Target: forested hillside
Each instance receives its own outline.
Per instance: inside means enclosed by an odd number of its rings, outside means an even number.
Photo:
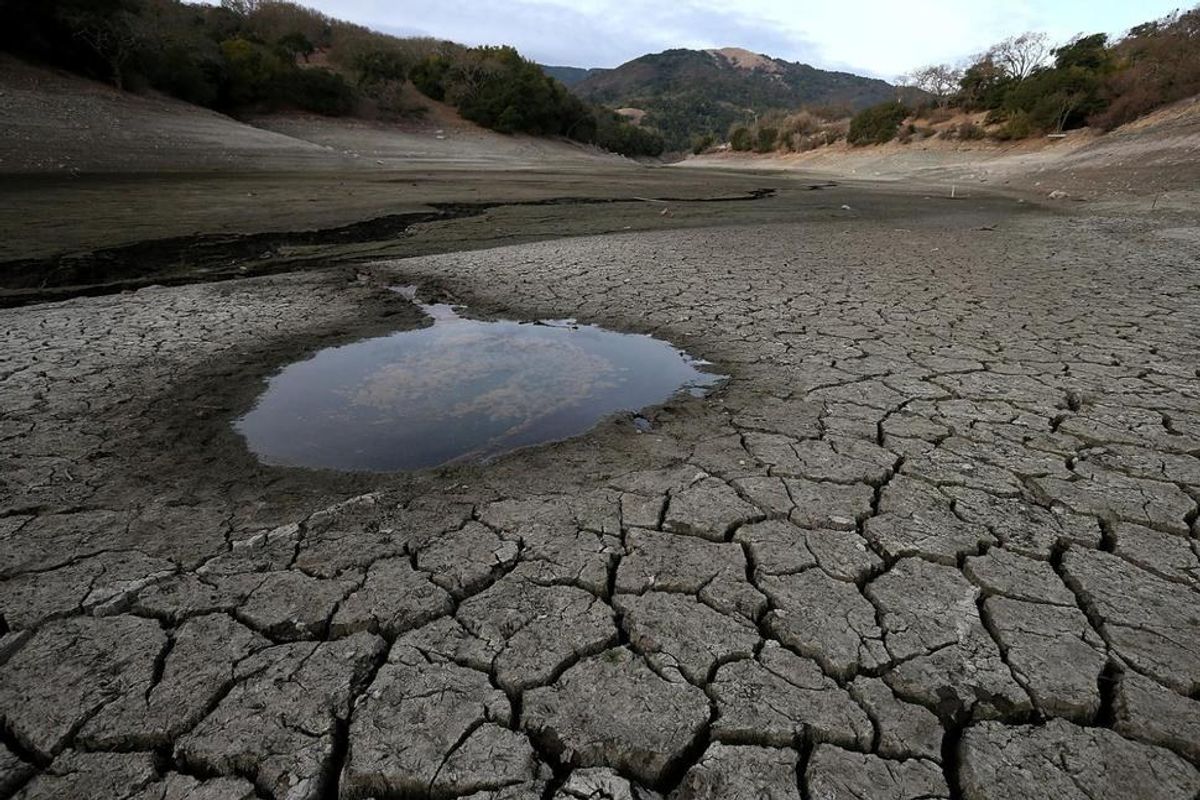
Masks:
[[[678,49],[641,57],[616,68],[591,75],[572,89],[584,99],[615,107],[634,107],[647,112],[642,124],[660,131],[672,149],[688,148],[708,136],[723,139],[733,125],[770,111],[808,106],[842,108],[848,113],[896,97],[896,88],[884,81],[840,72],[831,72],[730,48],[704,51]]]
[[[962,67],[935,65],[915,71],[914,83],[938,86],[943,105],[974,111],[987,111],[992,122],[1003,123],[1009,138],[1018,138],[1031,132],[1053,132],[1090,125],[1107,131],[1164,105],[1200,93],[1200,6],[1139,25],[1115,40],[1104,33],[1083,34],[1056,46],[1044,34],[1032,33],[1006,39]]]
[[[294,3],[277,0],[224,0],[217,6],[169,0],[0,0],[0,48],[31,60],[47,63],[104,81],[126,91],[157,90],[192,103],[236,115],[251,112],[297,110],[332,116],[352,115],[380,119],[418,114],[401,88],[409,79],[428,96],[455,106],[465,118],[500,132],[566,137],[629,155],[658,155],[662,150],[661,139],[651,132],[632,127],[606,109],[588,105],[511,48],[471,48],[431,39],[393,37],[333,18]]]
[[[845,140],[853,145],[873,145],[897,140],[903,144],[935,140],[952,141],[983,140],[1012,141],[1088,127],[1098,131],[1108,131],[1177,101],[1200,95],[1200,7],[1141,24],[1115,39],[1104,33],[1085,34],[1055,45],[1047,35],[1034,32],[1009,37],[959,65],[944,64],[921,67],[901,81],[919,92],[874,105],[852,116],[812,107],[793,113],[772,111],[735,125],[728,134],[732,149],[743,151],[806,151]],[[697,152],[718,142],[719,136],[699,141]]]
[[[549,76],[559,81],[569,88],[573,87],[590,77],[604,73],[609,71],[601,68],[592,69],[567,66],[559,66],[541,65],[542,70]]]

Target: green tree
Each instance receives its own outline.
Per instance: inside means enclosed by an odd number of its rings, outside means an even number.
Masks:
[[[880,144],[890,141],[896,136],[900,123],[909,115],[909,110],[900,102],[889,102],[870,107],[852,118],[847,139],[851,144],[857,145]]]
[[[354,61],[354,68],[359,86],[370,87],[383,85],[394,81],[399,82],[405,80],[408,70],[408,65],[400,53],[390,50],[373,50],[359,55]]]
[[[119,89],[125,88],[128,66],[135,59],[144,43],[147,33],[143,23],[142,6],[134,0],[123,0],[115,3],[103,2],[95,4],[64,3],[59,6],[58,13],[59,21],[68,27],[76,40],[84,44],[107,66],[111,82]]]
[[[993,110],[1003,107],[1006,92],[1018,81],[1009,75],[1007,71],[996,64],[989,55],[984,57],[964,70],[956,100],[957,104],[971,110]]]
[[[242,106],[264,102],[271,98],[273,83],[284,73],[284,64],[275,53],[263,46],[242,38],[236,38],[222,42],[221,47],[227,66],[228,85],[226,90],[229,103],[234,106]]]
[[[356,97],[351,85],[339,74],[322,68],[288,70],[276,79],[272,95],[268,98],[271,103],[295,106],[304,110],[327,116],[342,116],[348,114],[354,109]]]
[[[1025,79],[1014,84],[1006,93],[1003,108],[1012,118],[1021,113],[1027,116],[1029,125],[1040,130],[1060,131],[1084,125],[1088,117],[1105,109],[1107,102],[1102,93],[1104,79],[1114,68],[1105,33],[1077,38],[1054,51],[1054,67],[1037,70]]]
[[[303,32],[295,31],[281,37],[276,44],[282,51],[290,56],[294,61],[297,56],[302,57],[307,64],[311,55],[316,52],[316,46]]]
[[[1112,68],[1112,55],[1108,48],[1108,38],[1106,34],[1100,33],[1084,37],[1078,37],[1061,47],[1054,50],[1055,68],[1060,70],[1077,69],[1093,73],[1105,72]]]
[[[413,67],[409,77],[415,87],[421,92],[432,99],[438,101],[445,101],[447,84],[453,64],[449,57],[442,55],[430,55]]]
[[[664,150],[664,140],[658,133],[640,126],[631,124],[610,109],[598,108],[593,112],[596,123],[596,132],[592,143],[606,150],[630,157],[658,157]]]

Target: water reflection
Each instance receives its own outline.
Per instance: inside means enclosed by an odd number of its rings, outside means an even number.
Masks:
[[[424,306],[434,325],[324,350],[274,376],[253,410],[235,423],[251,450],[266,464],[368,471],[414,470],[459,461],[483,461],[515,449],[583,434],[607,415],[660,404],[681,390],[702,394],[724,378],[699,370],[700,364],[666,342],[642,335],[624,334],[564,321],[531,324],[506,321],[478,321],[460,317],[449,305]]]

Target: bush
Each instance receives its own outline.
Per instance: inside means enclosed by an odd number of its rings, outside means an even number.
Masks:
[[[922,116],[934,125],[946,122],[953,118],[955,112],[951,109],[939,106],[929,109],[927,113]]]
[[[623,117],[610,109],[599,107],[593,109],[583,109],[593,124],[592,129],[586,129],[586,121],[581,123],[576,131],[572,133],[572,138],[589,142],[608,151],[633,158],[649,157],[654,158],[660,156],[665,149],[664,140],[658,132],[632,124]]]
[[[1103,111],[1107,104],[1099,93],[1101,82],[1100,76],[1081,67],[1043,70],[1014,86],[1005,101],[1005,108],[1010,113],[1025,112],[1034,126],[1042,130],[1057,131],[1078,127],[1084,124],[1088,116]]]
[[[377,87],[392,82],[401,82],[405,80],[407,72],[407,65],[403,57],[397,52],[393,50],[375,50],[359,54],[354,61],[354,67],[359,87]]]
[[[222,42],[221,48],[226,62],[227,78],[225,97],[227,105],[238,107],[263,104],[272,98],[277,84],[285,70],[284,62],[272,51],[261,45],[242,38],[234,38]]]
[[[146,78],[150,85],[161,91],[190,103],[208,107],[216,106],[221,98],[222,86],[228,82],[226,63],[221,53],[212,42],[203,42],[201,47],[174,45],[165,47],[159,52],[145,61]]]
[[[294,31],[279,38],[276,44],[277,49],[295,61],[297,57],[302,57],[306,63],[317,48],[314,44],[303,32]]]
[[[730,146],[734,151],[747,152],[753,148],[753,138],[750,129],[744,126],[739,126],[733,130],[730,136]]]
[[[587,107],[561,84],[545,74],[539,66],[523,58],[512,47],[481,47],[464,51],[454,56],[437,55],[426,58],[413,69],[411,78],[417,88],[431,98],[448,102],[455,106],[463,117],[485,127],[505,133],[528,133],[536,135],[565,135],[588,142],[594,134],[596,121]]]
[[[1127,37],[1114,46],[1115,55],[1122,67],[1106,76],[1100,93],[1108,102],[1108,107],[1091,115],[1088,122],[1105,130],[1110,130],[1165,105],[1200,93],[1200,7],[1187,12],[1174,14],[1134,28]]]
[[[995,138],[1004,141],[1018,140],[1028,138],[1034,135],[1035,128],[1028,114],[1020,111],[1010,117],[995,134]]]
[[[909,111],[903,104],[894,101],[874,106],[863,111],[852,118],[847,139],[850,143],[856,145],[882,144],[892,140],[896,136],[899,125],[908,116]]]
[[[696,138],[693,144],[692,151],[694,155],[699,155],[714,147],[716,143],[716,139],[714,135],[710,134],[706,134]]]
[[[409,78],[415,87],[423,94],[437,101],[444,101],[446,96],[446,84],[447,78],[453,65],[450,59],[443,55],[434,55],[428,57],[413,67],[410,73]]]
[[[955,134],[958,139],[964,141],[976,141],[985,138],[985,130],[971,121],[966,121],[959,124],[955,130]]]
[[[342,76],[325,69],[314,68],[287,72],[279,80],[277,100],[282,103],[325,116],[343,116],[353,111],[356,103],[356,96],[352,88]]]
[[[755,138],[755,151],[759,153],[766,153],[774,150],[780,134],[776,128],[764,127],[759,129]]]
[[[821,128],[822,120],[813,113],[806,110],[802,110],[785,118],[782,124],[782,130],[783,136],[788,137],[795,135],[807,136],[815,133]]]

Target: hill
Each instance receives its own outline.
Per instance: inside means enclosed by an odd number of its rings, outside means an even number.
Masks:
[[[386,173],[398,169],[448,163],[480,170],[529,169],[543,162],[613,168],[628,163],[596,149],[558,139],[493,133],[461,118],[453,108],[421,96],[409,85],[403,100],[423,113],[405,120],[370,120],[346,116],[337,118],[291,111],[248,115],[238,119],[156,92],[132,93],[64,71],[45,68],[0,53],[0,172],[8,177],[58,174],[66,178],[119,173],[188,172],[212,174],[228,171],[286,172],[290,171]]]
[[[737,170],[790,171],[842,181],[862,180],[905,183],[950,192],[953,185],[960,197],[978,197],[977,188],[1025,193],[1045,199],[1051,192],[1064,191],[1069,199],[1126,203],[1135,197],[1143,198],[1140,209],[1196,209],[1200,179],[1200,98],[1199,94],[1158,110],[1106,133],[1096,129],[1074,129],[1061,138],[1035,137],[1015,142],[936,136],[905,145],[899,140],[873,147],[855,147],[843,141],[801,152],[774,151],[762,154],[715,151],[686,159],[681,166],[706,168],[719,167]],[[958,114],[939,128],[950,130],[976,115]]]
[[[723,139],[732,123],[751,119],[754,114],[773,109],[793,109],[803,106],[836,106],[855,111],[896,97],[896,88],[884,81],[842,72],[827,71],[735,48],[713,50],[674,49],[637,58],[612,70],[596,71],[572,87],[574,92],[586,100],[612,107],[637,108],[647,112],[642,124],[658,129],[673,149],[689,148],[695,140],[708,134]]]
[[[117,90],[153,91],[240,118],[269,113],[295,111],[375,121],[410,120],[428,107],[411,88],[433,101],[450,105],[461,117],[498,133],[567,138],[631,157],[657,157],[664,151],[661,137],[632,125],[610,109],[591,107],[510,46],[469,47],[427,38],[399,38],[333,18],[287,0],[226,0],[219,5],[170,0],[57,0],[47,3],[19,3],[0,28],[0,52],[111,83]]]
[[[591,69],[565,66],[540,65],[545,74],[568,87],[572,87],[587,79],[611,71],[603,68],[595,68]]]

